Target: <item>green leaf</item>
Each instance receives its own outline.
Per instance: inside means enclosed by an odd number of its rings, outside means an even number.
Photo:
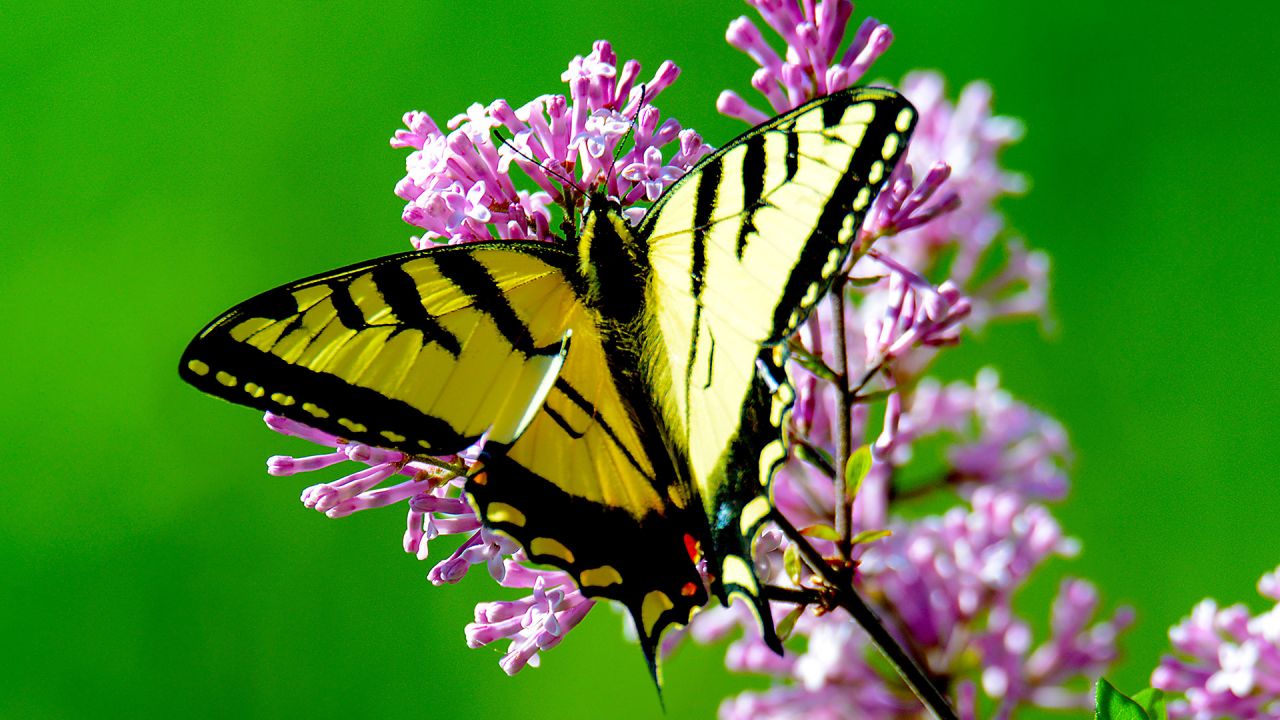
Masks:
[[[900,388],[885,389],[860,393],[854,396],[854,402],[864,404],[879,402],[885,400],[894,393],[901,392]]]
[[[1135,694],[1132,699],[1144,708],[1148,717],[1152,720],[1167,720],[1167,710],[1165,705],[1164,692],[1158,689],[1152,688],[1147,688]]]
[[[805,528],[801,530],[801,534],[819,539],[837,542],[840,540],[840,536],[831,525],[817,524]]]
[[[839,379],[838,373],[827,365],[818,357],[806,351],[793,349],[790,357],[807,370],[819,378],[828,382],[837,383]]]
[[[851,502],[856,497],[862,483],[872,467],[872,454],[869,446],[863,445],[856,450],[848,459],[845,469],[845,481],[848,492],[847,496]]]
[[[834,464],[830,455],[820,448],[815,447],[804,442],[798,442],[794,445],[796,457],[817,468],[830,478],[835,478]]]
[[[1095,720],[1152,720],[1140,704],[1119,691],[1106,680],[1100,678],[1097,684],[1095,700]]]
[[[862,531],[854,535],[851,541],[851,545],[873,542],[879,539],[893,535],[891,530],[884,529],[872,530]]]
[[[798,606],[790,612],[774,627],[779,640],[784,642],[789,639],[797,621],[805,610],[805,606]]]
[[[800,585],[801,560],[795,545],[788,545],[784,552],[784,569],[787,575],[796,585]]]
[[[855,287],[868,287],[876,284],[886,276],[884,275],[874,275],[865,277],[851,276],[847,278],[847,283],[848,282]]]

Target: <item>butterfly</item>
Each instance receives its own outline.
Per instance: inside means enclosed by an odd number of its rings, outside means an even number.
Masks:
[[[180,359],[180,377],[206,393],[295,420],[348,440],[422,456],[452,455],[485,440],[464,488],[484,525],[517,541],[531,560],[568,571],[585,595],[620,601],[632,616],[651,672],[657,677],[656,649],[664,628],[683,624],[714,595],[726,605],[734,594],[747,599],[771,648],[782,651],[752,558],[752,542],[773,511],[769,484],[787,453],[783,431],[794,396],[785,368],[785,342],[823,296],[848,258],[864,216],[907,145],[917,114],[904,97],[887,89],[853,88],[813,100],[747,131],[704,159],[664,192],[634,227],[615,202],[593,195],[573,242],[493,241],[432,248],[362,262],[266,291],[219,316],[192,340]]]

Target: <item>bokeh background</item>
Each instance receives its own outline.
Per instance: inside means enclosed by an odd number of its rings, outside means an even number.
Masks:
[[[638,650],[623,639],[614,613],[598,610],[537,668],[508,679],[498,668],[499,649],[466,649],[461,632],[476,602],[500,595],[479,573],[459,587],[433,588],[424,579],[429,566],[399,552],[404,513],[392,509],[331,521],[299,505],[300,479],[266,477],[264,458],[308,449],[266,430],[254,412],[201,396],[176,378],[177,354],[206,319],[252,293],[307,274],[409,247],[392,188],[403,172],[403,153],[386,145],[404,110],[423,109],[443,121],[473,102],[562,91],[558,74],[597,37],[651,68],[671,57],[685,72],[659,105],[718,144],[742,129],[713,111],[721,87],[745,89],[753,65],[722,42],[725,25],[748,8],[742,3],[456,2],[40,2],[0,8],[0,366],[1,466],[6,472],[0,528],[0,717],[660,717]],[[1173,624],[1203,595],[1259,606],[1253,582],[1280,562],[1277,423],[1280,418],[1280,325],[1276,321],[1277,160],[1274,10],[1264,4],[971,2],[910,4],[868,0],[857,8],[891,23],[898,39],[873,74],[894,80],[915,66],[940,68],[953,85],[984,77],[996,88],[998,112],[1023,117],[1030,132],[1005,163],[1031,176],[1031,194],[1004,204],[1013,224],[1054,259],[1054,331],[1031,324],[997,326],[949,355],[939,372],[956,379],[992,363],[1015,394],[1063,420],[1078,452],[1072,496],[1054,511],[1085,553],[1048,566],[1024,597],[1024,608],[1042,608],[1064,572],[1095,579],[1109,605],[1133,603],[1140,615],[1115,682],[1130,691],[1144,686]],[[724,694],[761,683],[723,670],[721,648],[688,647],[667,665],[667,718],[710,717]]]

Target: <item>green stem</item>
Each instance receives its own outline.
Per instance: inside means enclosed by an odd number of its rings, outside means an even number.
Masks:
[[[793,543],[804,560],[830,590],[838,606],[845,609],[868,634],[875,645],[920,700],[938,720],[958,720],[958,716],[943,692],[939,689],[934,680],[915,659],[900,645],[874,611],[853,588],[851,572],[837,572],[781,513],[775,510],[770,517]]]
[[[469,470],[465,465],[450,463],[433,456],[417,455],[413,455],[409,460],[419,462],[429,465],[448,471],[459,477],[464,477],[468,474]]]
[[[821,600],[819,593],[812,590],[790,588],[772,585],[765,585],[763,589],[763,596],[771,601],[782,602],[790,604],[803,605],[820,604]]]
[[[853,394],[850,390],[846,340],[845,315],[845,282],[843,274],[837,278],[832,289],[834,333],[834,356],[837,394],[836,433],[837,443],[834,528],[838,537],[838,554],[847,565],[851,561],[852,543],[851,509],[852,499],[848,497],[847,484],[843,480],[852,450],[850,420]]]

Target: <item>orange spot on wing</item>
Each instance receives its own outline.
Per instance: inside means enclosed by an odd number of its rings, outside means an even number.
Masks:
[[[702,555],[700,548],[700,542],[690,534],[686,533],[684,536],[684,541],[686,550],[693,562],[696,563],[701,559]]]

